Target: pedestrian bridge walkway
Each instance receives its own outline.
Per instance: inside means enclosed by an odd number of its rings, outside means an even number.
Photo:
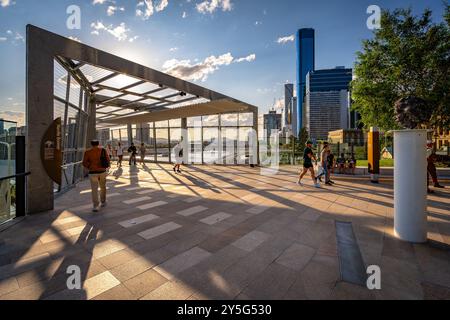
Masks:
[[[384,180],[378,185],[371,184],[364,178],[335,178],[336,186],[316,190],[307,176],[304,187],[297,186],[296,167],[283,167],[278,174],[270,176],[261,175],[258,168],[223,166],[190,166],[181,175],[173,173],[170,165],[149,164],[143,167],[113,169],[108,179],[108,206],[93,214],[89,182],[85,181],[67,193],[57,198],[54,211],[32,216],[0,233],[0,299],[350,299],[450,299],[450,188],[429,196],[429,243],[417,245],[402,242],[393,237],[393,198],[392,181]],[[359,284],[353,284],[343,279],[342,272],[349,260],[342,260],[336,237],[336,221],[351,222],[356,241],[364,266],[377,265],[381,268],[382,290],[371,291]],[[81,268],[82,290],[67,290],[67,268],[73,264]]]

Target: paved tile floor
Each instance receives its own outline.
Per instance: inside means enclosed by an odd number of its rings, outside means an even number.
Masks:
[[[371,184],[364,178],[335,177],[336,186],[315,190],[307,177],[303,187],[296,185],[296,167],[285,167],[275,176],[262,176],[259,170],[246,167],[194,166],[187,168],[182,175],[174,175],[169,165],[150,164],[146,167],[114,169],[108,181],[108,206],[95,214],[91,212],[89,184],[85,180],[74,189],[56,199],[54,211],[28,217],[23,221],[0,233],[0,299],[450,299],[450,188],[429,196],[429,244],[411,244],[399,241],[393,235],[393,198],[392,181],[384,180],[378,185]],[[351,222],[365,265],[379,265],[382,272],[382,290],[374,291],[341,280],[335,228],[335,221]],[[80,266],[83,290],[67,290],[67,268],[73,265]]]

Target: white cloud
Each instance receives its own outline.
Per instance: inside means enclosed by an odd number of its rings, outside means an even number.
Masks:
[[[144,20],[146,20],[154,14],[153,0],[143,0],[138,3],[136,11],[136,16],[140,17]],[[143,10],[139,9],[140,7],[144,7]]]
[[[109,16],[113,16],[116,12],[117,11],[123,11],[121,12],[125,11],[125,8],[124,7],[112,6],[108,6],[107,11],[107,15]]]
[[[131,30],[127,28],[126,24],[123,22],[118,25],[119,26],[114,27],[113,25],[105,26],[102,22],[98,21],[96,22],[91,24],[92,31],[91,34],[95,35],[99,35],[101,31],[105,31],[113,36],[119,41],[124,41],[128,39],[128,34]]]
[[[140,37],[138,36],[133,36],[135,37],[131,37],[128,41],[131,43],[138,39]]]
[[[92,4],[94,5],[99,4],[100,4],[100,5],[105,3],[108,2],[112,2],[109,0],[93,0]]]
[[[212,14],[214,12],[218,9],[222,8],[222,11],[231,11],[232,9],[232,5],[231,0],[206,0],[196,5],[197,11],[203,14],[207,14],[208,13]]]
[[[7,30],[5,36],[0,36],[0,42],[4,42],[9,41],[14,45],[18,45],[20,43],[24,43],[25,41],[25,37],[21,34],[18,32],[14,32],[10,30]]]
[[[287,36],[278,38],[277,43],[281,44],[285,44],[289,42],[293,42],[295,40],[295,36],[293,35],[289,35],[291,36]]]
[[[140,17],[144,20],[148,20],[155,12],[160,12],[166,9],[166,8],[169,4],[169,0],[160,0],[158,4],[156,5],[155,6],[153,0],[143,0],[138,3],[136,9],[136,17]]]
[[[5,106],[0,106],[0,119],[8,120],[10,121],[17,122],[18,126],[23,126],[25,123],[25,114],[24,112],[8,111],[1,111],[1,109],[5,109],[9,108]]]
[[[14,1],[8,0],[0,0],[0,6],[3,7],[7,7],[11,5],[14,5],[15,3]]]
[[[171,48],[169,50],[170,52],[174,52],[178,50],[178,48],[176,47]]]
[[[184,19],[187,18],[187,13],[184,11],[182,15],[183,20]]]
[[[284,99],[279,99],[277,100],[276,100],[273,106],[273,108],[277,111],[282,111],[284,109],[285,105],[284,106],[285,102]]]
[[[25,42],[25,38],[19,33],[17,31],[14,39],[17,41]]]
[[[252,54],[246,57],[240,58],[235,60],[234,62],[238,63],[246,61],[247,62],[251,62],[255,60],[256,59],[256,55],[254,54]]]
[[[217,57],[213,56],[208,57],[203,61],[199,63],[192,64],[190,60],[179,60],[175,59],[169,60],[164,63],[163,68],[164,72],[183,79],[187,80],[196,81],[200,80],[202,81],[206,81],[209,75],[214,73],[216,71],[221,67],[230,65],[232,63],[237,63],[246,61],[250,62],[255,60],[256,55],[252,54],[244,58],[234,59],[231,53],[227,53]]]
[[[163,11],[163,10],[168,6],[169,2],[168,0],[161,0],[159,4],[155,8],[157,12]]]

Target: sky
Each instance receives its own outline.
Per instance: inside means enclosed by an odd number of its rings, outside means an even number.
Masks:
[[[370,15],[366,9],[371,5],[378,5],[381,9],[412,8],[417,15],[427,8],[433,10],[434,21],[442,21],[443,6],[441,0],[414,1],[408,0],[187,0],[0,0],[0,118],[23,122],[25,107],[25,32],[27,23],[37,26],[155,69],[177,76],[259,107],[260,113],[264,113],[274,106],[279,106],[284,94],[283,83],[296,81],[296,51],[293,36],[299,28],[307,27],[316,29],[316,69],[331,68],[338,66],[353,67],[357,51],[361,49],[361,41],[372,37],[373,31],[368,29],[366,22]],[[66,12],[72,4],[80,8],[80,29],[68,29],[67,22],[71,15]]]

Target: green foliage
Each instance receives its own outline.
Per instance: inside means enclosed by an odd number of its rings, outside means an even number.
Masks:
[[[302,128],[299,133],[299,136],[296,143],[296,147],[297,147],[299,151],[303,153],[304,150],[306,146],[306,143],[309,139],[309,133],[306,128]]]
[[[427,123],[429,127],[450,128],[450,105],[449,96],[450,80],[449,76],[450,56],[450,5],[445,3],[444,23],[432,23],[432,11],[426,9],[420,17],[414,16],[410,9],[398,9],[392,12],[383,11],[381,21],[381,29],[375,31],[373,39],[363,41],[362,51],[357,53],[357,61],[355,65],[355,79],[352,84],[353,109],[361,114],[363,123],[367,126],[377,126],[384,130],[399,128],[399,124],[394,119],[394,105],[397,100],[406,97],[413,96],[426,100],[428,108],[432,109],[432,115]]]

